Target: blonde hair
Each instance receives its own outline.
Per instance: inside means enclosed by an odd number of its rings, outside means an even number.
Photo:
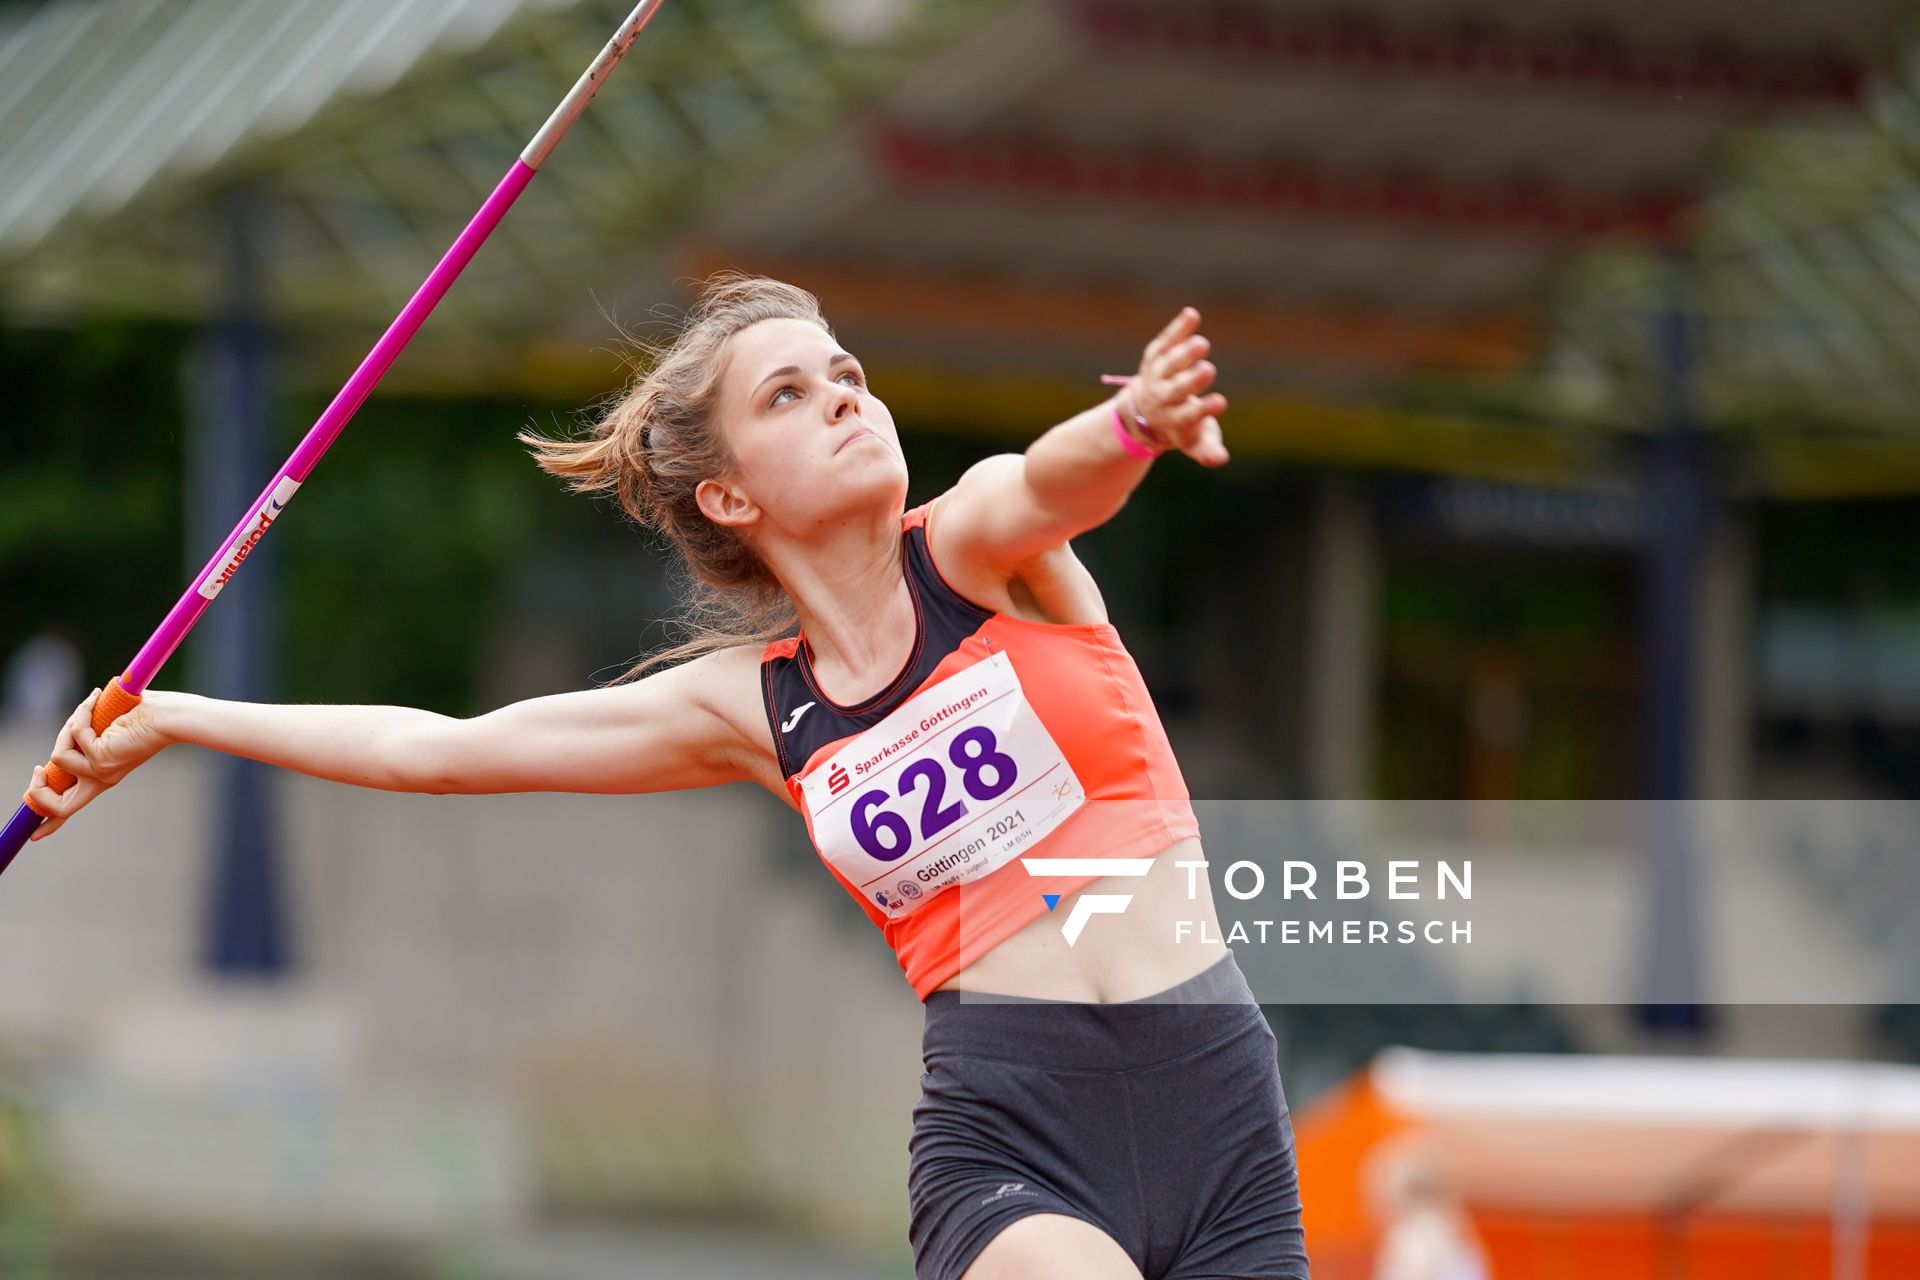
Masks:
[[[753,323],[778,318],[805,320],[833,335],[811,292],[777,280],[728,270],[709,278],[674,336],[663,344],[633,340],[640,373],[579,439],[552,439],[528,430],[517,435],[543,469],[566,480],[570,491],[615,496],[629,517],[667,540],[685,571],[683,610],[673,623],[688,639],[631,667],[620,679],[632,679],[654,666],[737,645],[766,643],[795,629],[798,620],[791,600],[768,567],[733,529],[712,522],[699,508],[694,491],[703,480],[727,476],[735,464],[717,409],[730,338]]]

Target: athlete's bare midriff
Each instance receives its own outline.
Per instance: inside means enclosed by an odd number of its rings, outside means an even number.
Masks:
[[[1205,858],[1198,839],[1185,839],[1154,855],[1152,871],[1143,876],[1113,876],[1091,882],[1078,893],[1131,894],[1133,899],[1124,912],[1092,916],[1071,948],[1060,930],[1079,894],[1063,897],[1052,912],[1041,915],[936,989],[963,990],[1085,1003],[1109,1003],[1143,998],[1170,988],[1210,967],[1226,952],[1206,872],[1175,865]],[[1175,920],[1205,921],[1205,929],[1197,923],[1176,941]],[[1188,875],[1195,876],[1196,895],[1188,897]]]

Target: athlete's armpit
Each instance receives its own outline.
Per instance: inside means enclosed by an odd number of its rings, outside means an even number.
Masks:
[[[1007,587],[1013,608],[1001,611],[1024,620],[1067,625],[1079,625],[1106,622],[1109,618],[1102,594],[1092,574],[1076,556],[1070,544],[1062,544],[1018,565]]]

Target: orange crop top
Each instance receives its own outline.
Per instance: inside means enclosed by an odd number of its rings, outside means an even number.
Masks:
[[[825,864],[883,932],[920,999],[1050,908],[1044,895],[1070,896],[1097,876],[1035,876],[1013,863],[1023,857],[1145,857],[1199,832],[1187,789],[1141,675],[1111,623],[1049,624],[1019,619],[978,606],[947,585],[928,551],[931,502],[904,512],[902,552],[916,619],[916,640],[904,667],[882,691],[852,706],[833,703],[814,681],[805,634],[769,643],[760,661],[765,706],[783,776]],[[1002,849],[1025,838],[1017,854]]]

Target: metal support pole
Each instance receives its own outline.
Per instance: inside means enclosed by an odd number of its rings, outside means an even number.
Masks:
[[[189,390],[196,428],[190,439],[189,552],[220,541],[233,511],[247,507],[259,478],[273,463],[268,443],[270,333],[264,318],[261,278],[264,205],[259,193],[241,189],[226,195],[221,209],[228,292],[222,317],[211,327],[194,355]],[[213,973],[230,978],[279,975],[289,965],[273,844],[272,783],[266,765],[222,754],[215,759],[211,827],[213,861],[201,961]],[[224,605],[198,630],[192,651],[193,686],[213,697],[248,701],[267,701],[275,684],[272,666],[276,544],[265,539],[226,590]]]
[[[1669,255],[1666,298],[1657,318],[1655,339],[1663,395],[1645,469],[1648,511],[1643,618],[1643,793],[1648,803],[1644,874],[1646,936],[1640,1021],[1647,1029],[1698,1034],[1707,1028],[1707,1011],[1701,999],[1700,913],[1692,823],[1685,801],[1693,795],[1692,761],[1698,702],[1695,660],[1702,564],[1711,504],[1705,443],[1698,419],[1692,265],[1684,249]]]

